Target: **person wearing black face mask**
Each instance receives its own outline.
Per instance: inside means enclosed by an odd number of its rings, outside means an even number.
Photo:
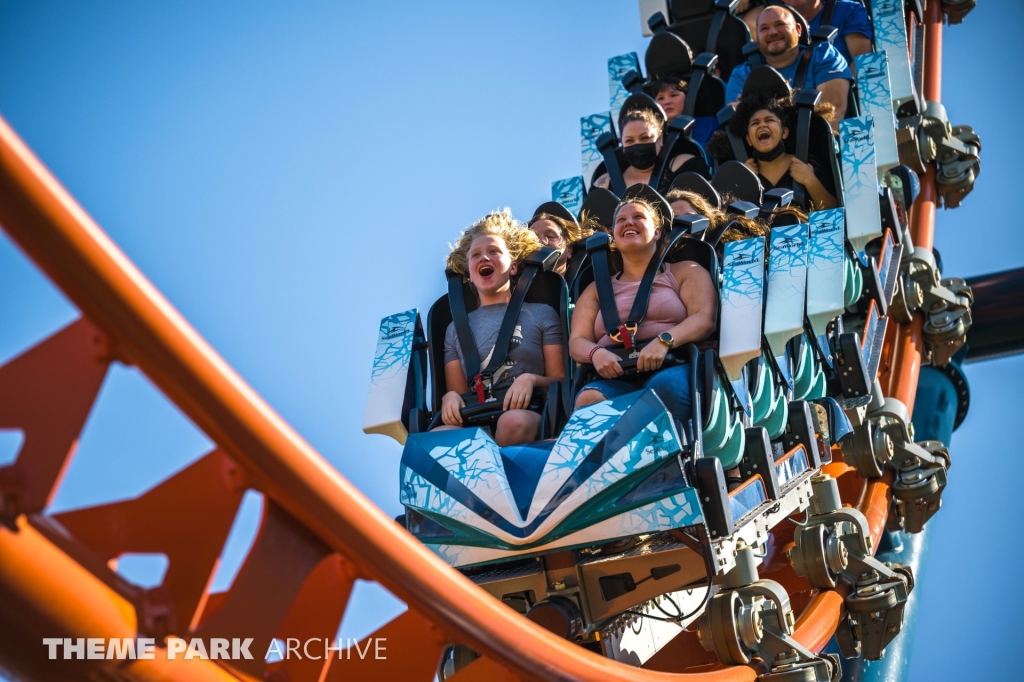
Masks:
[[[650,108],[624,109],[619,118],[619,128],[621,132],[621,151],[626,163],[622,171],[624,183],[627,187],[637,184],[648,184],[660,162],[664,138],[665,114],[654,101],[650,100]],[[657,190],[666,191],[677,175],[688,170],[707,175],[708,169],[704,159],[696,157],[692,154],[683,153],[672,157],[661,175]],[[610,178],[606,172],[594,179],[593,186],[610,188]]]
[[[738,137],[742,129],[744,140],[751,153],[745,164],[758,175],[765,191],[778,187],[792,189],[795,181],[805,187],[808,205],[800,207],[809,210],[822,210],[839,206],[834,188],[827,188],[819,178],[812,164],[803,162],[786,150],[786,140],[791,136],[788,121],[792,116],[791,108],[782,100],[765,98],[759,95],[751,95],[742,100],[729,124]]]

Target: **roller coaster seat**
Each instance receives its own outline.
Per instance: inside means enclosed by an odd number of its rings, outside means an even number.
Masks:
[[[427,325],[427,339],[431,386],[431,405],[435,422],[439,417],[442,398],[448,390],[444,372],[445,334],[453,319],[450,300],[447,294],[436,300],[428,312]],[[564,338],[568,339],[568,293],[564,279],[556,273],[548,270],[542,270],[536,273],[526,294],[525,302],[545,304],[553,308],[558,315],[563,330]],[[468,426],[477,425],[493,425],[501,413],[501,402],[497,401],[492,409],[484,410],[477,403],[475,396],[466,396],[467,407],[463,409],[464,424]],[[464,281],[462,288],[468,314],[480,306],[474,289],[470,283]],[[531,403],[530,409],[540,412],[544,409],[543,397],[535,393],[535,401]],[[418,421],[410,417],[411,430],[421,431],[426,430],[423,420]],[[567,344],[563,348],[563,361],[567,374],[570,366]]]
[[[722,79],[727,79],[734,67],[744,61],[743,48],[751,39],[748,27],[743,20],[734,14],[738,0],[672,0],[670,7],[673,22],[667,27],[669,31],[679,36],[698,54],[707,52],[718,56],[718,68]]]

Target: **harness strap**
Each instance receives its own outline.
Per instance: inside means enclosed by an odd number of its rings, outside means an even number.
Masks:
[[[836,2],[836,0],[826,0],[822,12],[820,26],[831,25]]]
[[[681,137],[689,136],[695,123],[694,119],[685,113],[676,117],[665,129],[665,140],[657,163],[647,184],[655,188],[659,187],[661,179],[671,160],[675,156],[674,148]]]
[[[811,60],[812,52],[815,48],[814,46],[806,46],[800,56],[800,60],[794,77],[793,86],[793,90],[802,90],[805,85],[809,64]]]
[[[564,279],[569,289],[569,293],[572,295],[576,280],[587,259],[587,251],[579,243],[573,244],[573,253],[566,265],[566,269]]]
[[[478,376],[480,372],[480,359],[477,347],[470,325],[464,292],[462,275],[449,270],[445,272],[447,277],[449,305],[456,333],[468,377]]]
[[[795,156],[801,161],[807,164],[809,157],[810,133],[814,108],[820,100],[821,95],[817,90],[811,91],[803,90],[797,94],[796,101],[798,112],[795,151]],[[800,206],[804,205],[806,194],[806,190],[801,183],[794,181],[793,186],[794,195],[793,204]]]
[[[625,181],[616,154],[616,140],[614,136],[609,133],[603,133],[596,141],[596,145],[604,160],[606,171],[609,177],[610,183],[610,189],[616,196],[622,196],[626,190]]]
[[[627,350],[632,350],[635,344],[634,337],[647,312],[651,291],[667,255],[671,252],[678,241],[686,236],[685,229],[673,229],[668,235],[665,241],[649,262],[646,270],[639,284],[635,298],[627,320],[623,323],[619,316],[612,287],[610,270],[608,264],[608,254],[610,241],[607,235],[601,234],[602,239],[596,240],[592,237],[588,239],[587,246],[593,263],[595,280],[602,317],[608,334],[614,341],[622,343]]]

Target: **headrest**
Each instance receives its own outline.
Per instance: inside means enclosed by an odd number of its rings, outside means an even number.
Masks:
[[[759,216],[759,208],[756,204],[746,201],[736,201],[729,204],[726,208],[727,214],[742,216],[748,219],[753,219]]]
[[[659,118],[663,125],[666,121],[667,117],[663,109],[655,100],[645,93],[637,93],[631,95],[624,101],[618,117],[618,129],[620,136],[622,132],[623,122],[626,115],[632,111],[647,109],[653,112],[655,116]]]
[[[721,165],[710,184],[722,195],[728,194],[734,200],[749,202],[759,206],[762,202],[762,186],[755,173],[746,165],[734,160],[730,160]]]
[[[772,67],[766,65],[756,67],[751,70],[744,84],[741,97],[745,97],[754,94],[762,94],[781,99],[788,99],[791,95],[791,89],[787,80],[776,70]]]
[[[670,205],[664,197],[653,188],[643,183],[639,183],[627,188],[619,205],[633,199],[642,199],[653,205],[660,215],[663,235],[671,228],[673,218],[673,213]]]
[[[554,268],[561,254],[561,252],[549,247],[543,247],[531,253],[523,260],[524,264],[535,264],[540,266],[541,271],[549,271]]]
[[[588,218],[594,219],[601,227],[610,232],[612,227],[614,212],[619,202],[619,198],[609,190],[593,186],[587,194],[581,207],[579,217],[582,222],[585,212]]]
[[[672,0],[671,5],[671,10],[672,16],[675,21],[679,21],[688,18],[712,13],[714,10],[714,0]]]
[[[702,175],[692,172],[685,172],[676,177],[672,183],[670,189],[678,189],[694,193],[704,198],[716,208],[721,209],[721,199],[718,193],[712,185]]]
[[[538,220],[540,216],[545,214],[561,218],[573,225],[579,226],[576,217],[566,208],[561,203],[554,201],[550,201],[542,204],[536,209],[528,224],[532,224]]]
[[[645,66],[649,79],[653,80],[670,75],[677,75],[681,77],[688,77],[693,67],[693,60],[692,53],[688,45],[678,36],[669,32],[664,32],[653,36],[645,54]]]
[[[697,235],[709,228],[710,222],[708,218],[699,214],[685,214],[674,218],[673,223],[673,229],[683,229],[688,233],[692,235]]]

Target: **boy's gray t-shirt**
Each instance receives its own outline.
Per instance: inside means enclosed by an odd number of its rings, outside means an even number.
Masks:
[[[529,373],[543,376],[546,372],[542,347],[546,345],[561,345],[564,341],[562,327],[557,313],[547,304],[523,303],[505,363],[494,372],[492,387],[496,389],[507,387],[515,378],[524,373]],[[501,326],[507,305],[503,303],[481,307],[469,313],[469,321],[481,360],[481,369],[486,368],[491,358],[491,354]],[[450,323],[445,334],[445,363],[458,359],[462,362],[462,368],[465,373],[465,366],[454,325]]]

